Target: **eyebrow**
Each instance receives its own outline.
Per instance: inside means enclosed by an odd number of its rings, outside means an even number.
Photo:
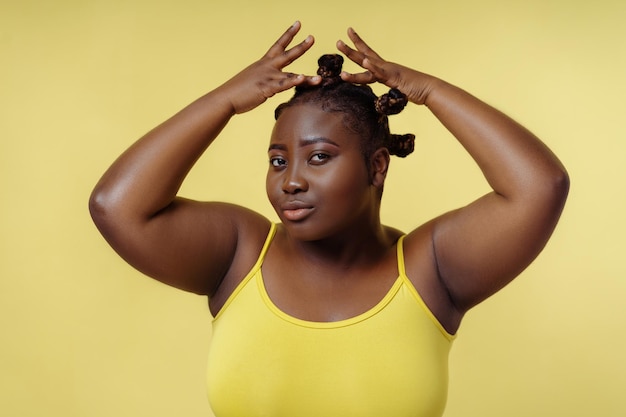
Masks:
[[[307,146],[319,143],[327,143],[337,147],[339,147],[339,144],[325,137],[312,137],[310,138],[304,138],[299,141],[299,146]],[[287,150],[287,146],[283,144],[270,144],[268,151],[269,150],[277,149],[280,150]]]

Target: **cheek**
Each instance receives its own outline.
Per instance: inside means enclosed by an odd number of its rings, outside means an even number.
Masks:
[[[276,179],[269,171],[266,176],[266,194],[271,204],[273,205],[275,200],[277,191],[276,190]]]
[[[326,190],[325,197],[328,199],[332,198],[335,204],[342,207],[360,203],[366,195],[369,184],[368,178],[366,173],[359,170],[338,170],[320,179],[319,188]]]

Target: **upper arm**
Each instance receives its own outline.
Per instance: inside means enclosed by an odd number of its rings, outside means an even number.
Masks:
[[[566,197],[569,183],[565,173],[564,176],[545,183],[534,188],[533,192],[507,199],[493,191],[465,207],[444,215],[434,222],[432,237],[437,269],[441,282],[446,288],[454,305],[461,311],[465,311],[488,297],[506,285],[528,266],[542,250],[552,233],[560,216]]]
[[[263,233],[268,221],[260,215],[241,207],[223,203],[206,203],[177,198],[171,204],[150,218],[140,221],[136,219],[128,220],[121,216],[116,217],[114,213],[102,212],[92,206],[92,216],[101,233],[117,253],[134,267],[147,275],[167,284],[188,291],[205,295],[212,294],[231,267],[245,233]]]

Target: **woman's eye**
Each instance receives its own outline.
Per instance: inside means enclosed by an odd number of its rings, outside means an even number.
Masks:
[[[274,167],[281,167],[285,165],[286,165],[286,160],[282,158],[278,157],[274,157],[270,158],[270,164]]]
[[[322,163],[329,159],[331,157],[327,154],[323,153],[317,153],[313,155],[310,160],[313,163]]]

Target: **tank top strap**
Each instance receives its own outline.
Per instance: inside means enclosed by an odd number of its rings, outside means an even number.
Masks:
[[[276,223],[272,222],[271,226],[263,246],[259,256],[255,265],[252,269],[253,270],[257,269],[262,263],[264,259],[275,234],[277,228]]]
[[[412,294],[414,298],[423,309],[427,315],[443,335],[450,341],[455,340],[456,335],[448,332],[439,321],[427,305],[409,278],[406,273],[404,252],[403,247],[404,239],[407,235],[402,235],[397,242],[397,266],[400,279],[404,282],[406,287]]]
[[[402,235],[398,240],[396,246],[397,244],[397,265],[399,276],[406,280],[407,278],[405,267],[405,263],[403,246],[403,242],[406,235]]]
[[[244,281],[252,274],[256,272],[262,265],[270,245],[276,232],[277,227],[276,223],[272,222],[263,246],[255,263],[248,274]]]
[[[277,228],[276,223],[272,222],[271,226],[259,255],[255,263],[243,279],[236,287],[224,304],[220,310],[215,316],[213,320],[215,322],[230,305],[232,302],[247,284],[259,271],[262,265],[267,252],[275,234]]]

